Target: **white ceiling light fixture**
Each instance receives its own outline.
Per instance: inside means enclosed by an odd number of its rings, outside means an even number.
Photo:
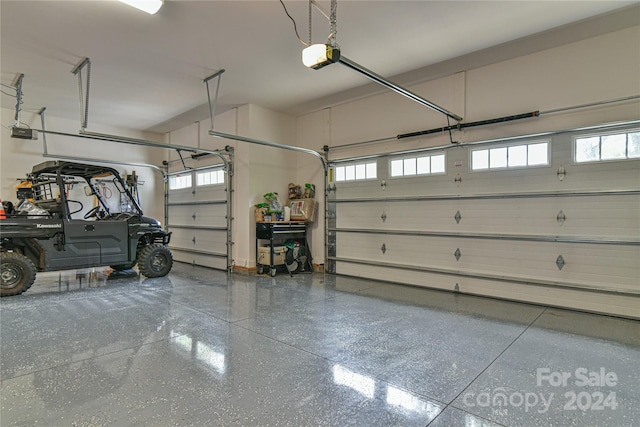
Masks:
[[[118,0],[121,2],[136,8],[152,15],[156,13],[162,6],[164,2],[163,0]]]

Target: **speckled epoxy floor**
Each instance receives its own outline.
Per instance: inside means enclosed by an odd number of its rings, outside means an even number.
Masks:
[[[640,322],[330,275],[265,276],[247,277],[177,263],[169,277],[145,280],[132,271],[108,278],[103,270],[40,274],[33,288],[22,296],[0,299],[0,345],[1,398],[0,421],[1,426],[340,426],[627,426],[640,425]]]

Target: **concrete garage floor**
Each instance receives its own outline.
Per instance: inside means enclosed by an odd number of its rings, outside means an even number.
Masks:
[[[34,287],[24,295],[1,299],[1,426],[176,426],[385,426],[632,426],[640,423],[640,322],[328,275],[229,277],[223,272],[177,263],[169,277],[145,280],[132,271],[107,279],[103,271],[40,274]]]

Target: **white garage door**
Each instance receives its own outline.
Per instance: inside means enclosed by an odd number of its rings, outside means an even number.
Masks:
[[[185,171],[169,175],[167,207],[168,217],[168,225],[172,235],[170,246],[175,260],[183,262],[225,270],[229,268],[230,263],[229,250],[231,237],[228,225],[228,204],[227,175],[222,166],[218,166]]]
[[[328,271],[343,274],[482,295],[640,318],[640,129],[635,125],[608,127],[533,137],[400,154],[341,160],[333,163],[330,175]]]

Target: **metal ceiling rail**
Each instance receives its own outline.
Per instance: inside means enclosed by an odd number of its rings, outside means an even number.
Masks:
[[[293,146],[260,140],[248,137],[224,133],[212,130],[208,132],[212,137],[222,138],[245,142],[266,146],[300,152],[312,155],[318,158],[322,163],[325,174],[326,175],[328,170],[328,166],[323,155],[316,151],[301,147]]]
[[[147,167],[152,169],[161,174],[164,178],[166,175],[165,171],[160,167],[152,164],[129,162],[115,161],[101,159],[90,158],[71,156],[50,154],[45,152],[42,157],[74,161],[91,162],[108,164],[121,165],[133,166],[140,167]]]
[[[78,135],[68,134],[68,136],[73,136],[106,141],[120,143],[145,146],[157,148],[172,149],[179,151],[183,151],[197,153],[204,153],[214,155],[220,158],[227,165],[228,161],[224,158],[223,153],[229,153],[231,147],[225,147],[225,150],[212,150],[173,144],[168,144],[135,138],[99,133],[95,132],[83,131]]]
[[[228,161],[224,156],[224,154],[230,154],[231,147],[225,147],[225,151],[204,149],[194,147],[171,144],[167,144],[140,139],[119,136],[92,132],[84,131],[78,134],[42,129],[33,129],[44,134],[48,134],[62,136],[95,140],[144,146],[166,149],[172,149],[197,153],[205,153],[214,155],[218,157],[228,166]]]
[[[392,82],[368,69],[341,55],[338,62],[346,66],[351,69],[356,71],[375,82],[408,98],[445,115],[457,121],[463,120],[462,117],[445,109],[406,89]]]

